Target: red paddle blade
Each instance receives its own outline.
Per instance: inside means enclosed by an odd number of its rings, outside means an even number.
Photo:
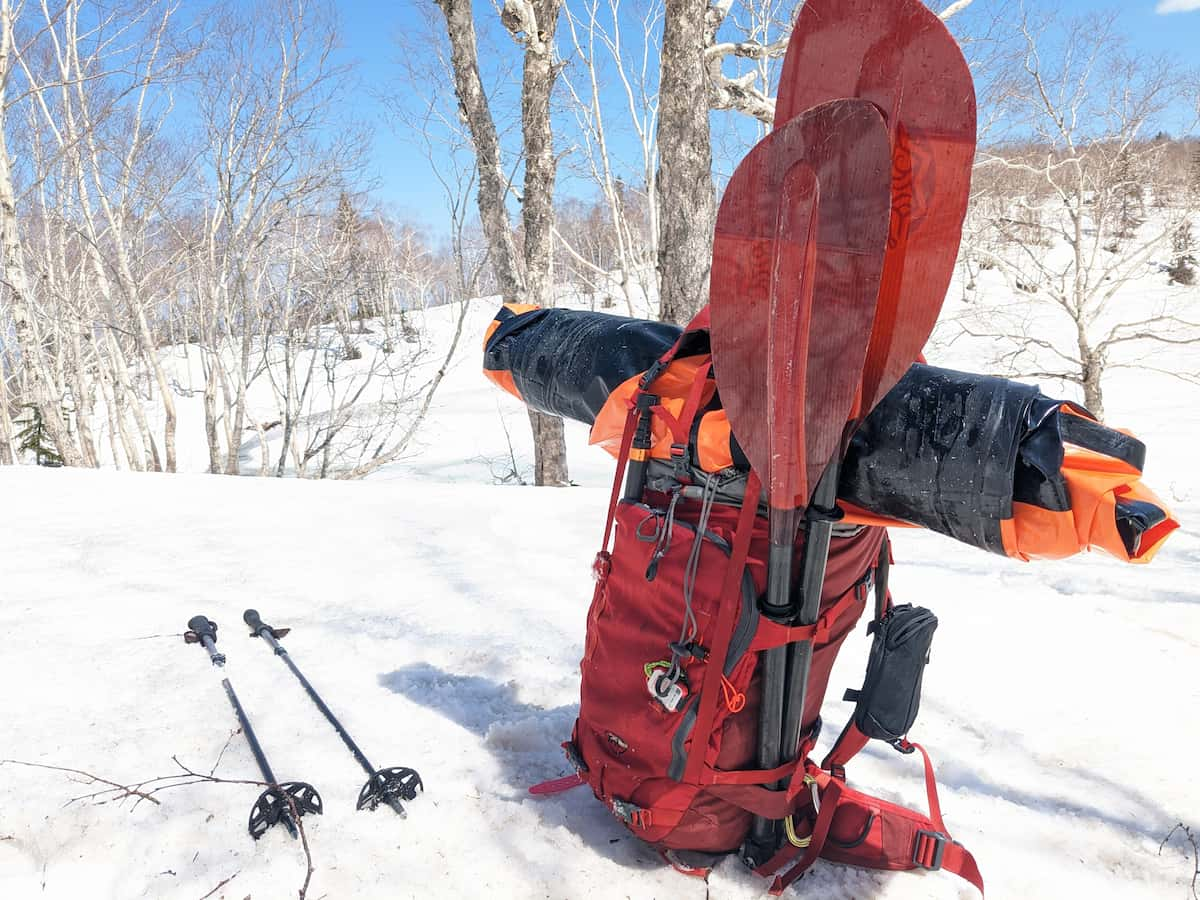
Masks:
[[[952,276],[968,199],[976,136],[976,109],[973,82],[960,50],[940,19],[918,0],[807,0],[800,12],[790,40],[779,87],[776,116],[777,129],[815,104],[844,96],[870,100],[883,112],[893,144],[893,195],[887,259],[870,345],[864,364],[861,400],[851,419],[864,417],[916,359],[934,326]]]
[[[808,111],[770,134],[744,159],[728,185],[718,213],[710,291],[711,335],[715,369],[729,423],[750,463],[771,488],[771,505],[779,509],[806,504],[810,487],[838,448],[841,434],[859,388],[882,271],[890,200],[890,148],[884,122],[874,105],[860,100],[839,100]],[[815,212],[806,212],[810,195],[815,201]],[[816,178],[810,188],[808,172]]]
[[[815,281],[819,187],[816,173],[805,161],[796,164],[784,174],[775,230],[768,305],[767,368],[767,427],[770,458],[767,469],[770,506],[786,509],[794,508],[793,497],[806,494],[805,471],[801,462],[804,444],[804,421],[796,422],[797,399],[804,396],[809,327]]]

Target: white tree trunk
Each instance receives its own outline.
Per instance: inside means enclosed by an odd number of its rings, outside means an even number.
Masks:
[[[81,457],[71,440],[58,398],[52,395],[50,380],[31,311],[27,276],[18,231],[15,193],[8,149],[6,113],[7,105],[6,89],[12,60],[14,13],[9,0],[0,1],[0,254],[8,287],[14,330],[26,386],[39,410],[51,441],[66,465],[80,465]]]
[[[713,238],[716,218],[716,197],[711,171],[712,166],[708,82],[703,56],[707,0],[666,0],[661,65],[658,141],[659,172],[657,182],[660,231],[658,265],[662,320],[685,324],[707,303]]]

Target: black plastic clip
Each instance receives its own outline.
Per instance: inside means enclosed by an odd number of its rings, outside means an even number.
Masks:
[[[905,738],[897,738],[896,740],[889,742],[892,747],[900,753],[906,755],[910,755],[916,751],[916,747]]]
[[[639,387],[641,391],[646,391],[668,367],[669,361],[660,358],[653,363],[645,372],[639,382]]]
[[[676,642],[669,642],[669,647],[675,657],[682,659],[694,658],[700,660],[706,660],[709,654],[708,649],[694,641],[686,643]]]
[[[644,413],[648,412],[660,403],[661,398],[657,395],[649,393],[643,391],[638,393],[636,397],[635,405],[638,410]]]

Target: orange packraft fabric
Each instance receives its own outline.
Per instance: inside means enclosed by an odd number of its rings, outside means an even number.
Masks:
[[[1014,501],[1012,519],[1000,522],[1006,554],[1019,560],[1059,559],[1096,549],[1128,563],[1148,564],[1179,524],[1160,498],[1140,481],[1140,472],[1123,462],[1092,451],[1067,445],[1062,470],[1071,500],[1070,511],[1053,511]],[[698,458],[704,471],[717,472],[733,466],[728,421],[722,409],[704,415],[697,437]],[[639,376],[630,379],[613,393],[592,428],[589,442],[617,455],[629,402],[638,384]],[[1156,506],[1165,512],[1165,520],[1144,534],[1136,551],[1129,552],[1116,526],[1116,499],[1136,499]],[[667,408],[678,411],[691,384],[689,376],[708,361],[704,356],[675,361],[655,384]],[[909,527],[902,521],[880,516],[843,502],[846,524],[895,527]],[[656,425],[651,458],[669,460],[672,437],[667,427]]]

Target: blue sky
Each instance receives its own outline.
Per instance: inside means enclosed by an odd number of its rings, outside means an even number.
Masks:
[[[431,8],[434,0],[404,0],[388,2],[355,0],[338,4],[343,27],[344,56],[357,62],[363,85],[351,114],[372,122],[377,127],[371,169],[379,183],[374,195],[403,216],[440,228],[444,220],[442,194],[431,175],[427,161],[389,118],[388,110],[376,94],[400,94],[408,87],[401,83],[400,48],[398,36],[422,27],[422,7]],[[1120,9],[1121,28],[1136,48],[1149,55],[1167,53],[1194,64],[1200,63],[1200,0],[1126,0],[1118,3],[1089,0],[1062,0],[1057,7],[1069,15]],[[476,12],[482,27],[492,27],[495,16],[491,2],[476,0]],[[500,54],[516,55],[515,45],[508,41],[496,45]],[[976,0],[976,6],[1000,4],[1015,7],[1013,0]],[[1182,11],[1162,14],[1156,10],[1178,9]]]

